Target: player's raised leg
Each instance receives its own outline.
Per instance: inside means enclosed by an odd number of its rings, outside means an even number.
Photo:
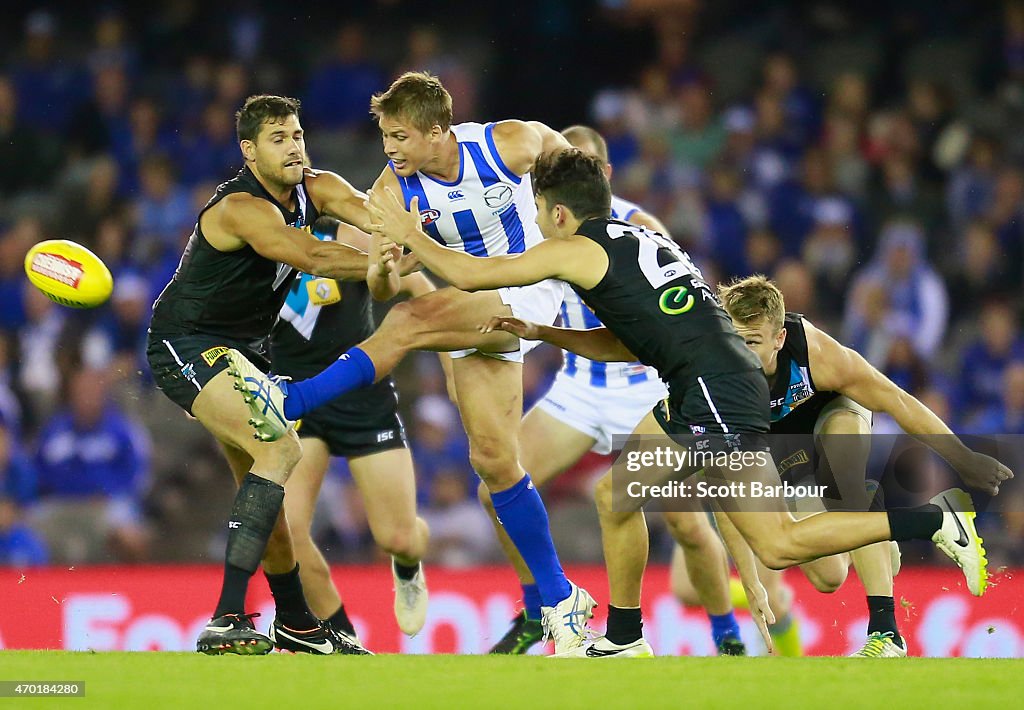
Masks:
[[[405,634],[412,636],[419,632],[425,623],[428,600],[426,581],[421,562],[427,548],[429,532],[426,522],[416,514],[415,478],[412,458],[407,448],[395,448],[363,456],[349,458],[349,464],[353,477],[362,495],[370,528],[375,541],[392,559],[392,570],[395,586],[394,611],[399,627]]]
[[[522,555],[537,582],[544,607],[553,609],[564,620],[550,629],[558,648],[582,643],[586,619],[592,614],[593,600],[565,579],[551,540],[546,511],[534,485],[518,464],[517,437],[522,410],[522,365],[495,357],[476,354],[454,360],[453,367],[461,415],[469,438],[473,465],[489,489],[504,527]],[[269,392],[268,401],[290,421],[344,393],[367,385],[387,375],[410,350],[454,351],[475,348],[492,353],[518,353],[519,339],[506,332],[480,333],[480,326],[496,314],[513,314],[496,291],[466,293],[449,287],[404,302],[392,308],[374,335],[353,348],[320,374],[299,382],[276,382],[266,376],[252,375],[252,381],[239,383],[248,392]],[[266,422],[268,410],[249,395],[250,413],[258,429]]]
[[[962,569],[970,592],[980,597],[987,584],[986,559],[981,539],[974,526],[975,511],[970,496],[959,489],[950,489],[934,497],[929,504],[907,509],[895,509],[884,512],[827,512],[797,520],[785,510],[781,499],[738,496],[732,499],[727,514],[759,559],[769,568],[781,569],[878,542],[893,540],[931,540]],[[746,482],[758,481],[767,486],[779,486],[779,479],[773,462],[769,460],[749,467],[742,473]]]
[[[397,304],[390,310],[373,335],[349,350],[321,373],[305,380],[288,382],[268,377],[254,368],[249,372],[240,372],[235,383],[249,405],[251,424],[264,440],[274,440],[305,414],[345,393],[367,386],[385,377],[413,349],[443,352],[477,348],[491,352],[516,352],[519,340],[505,332],[481,334],[478,327],[496,313],[511,313],[495,291],[468,293],[452,288],[445,288]]]
[[[519,436],[519,453],[522,466],[529,474],[535,486],[541,486],[571,467],[594,446],[596,439],[561,421],[538,406],[531,409],[521,422]],[[532,574],[496,515],[489,491],[485,483],[481,482],[478,488],[478,497],[490,516],[503,552],[514,568],[522,589],[524,609],[513,620],[511,628],[493,647],[490,653],[521,655],[544,637],[541,625],[541,598]]]

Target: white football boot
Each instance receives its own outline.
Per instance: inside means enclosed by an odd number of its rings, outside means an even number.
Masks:
[[[234,379],[234,388],[242,393],[245,402],[249,408],[251,416],[248,422],[255,430],[254,437],[266,442],[277,441],[296,425],[284,416],[284,400],[287,394],[282,387],[284,378],[265,374],[250,362],[242,353],[235,349],[229,349],[226,357],[229,363],[228,372]]]
[[[655,657],[653,650],[647,641],[643,638],[628,644],[621,645],[613,643],[605,637],[601,637],[594,642],[586,646],[582,646],[559,656],[561,657],[596,658],[625,658],[629,657],[644,658]]]
[[[849,655],[849,657],[870,658],[901,657],[907,657],[907,650],[895,643],[893,632],[874,632],[869,634],[865,643],[859,650]]]
[[[940,550],[954,561],[961,569],[966,578],[968,590],[975,596],[982,596],[987,586],[987,561],[982,539],[977,533],[974,522],[976,514],[971,497],[960,488],[951,488],[936,495],[930,502],[942,509],[943,517],[941,528],[933,534],[932,540]]]
[[[588,640],[587,630],[587,621],[593,617],[593,612],[596,602],[587,591],[570,582],[570,594],[553,607],[542,606],[542,624],[546,637],[553,638],[555,649],[554,656],[559,656],[579,648]]]
[[[392,559],[392,569],[395,595],[394,612],[399,627],[403,633],[410,637],[414,636],[421,630],[425,623],[428,604],[428,593],[425,580],[425,574],[421,565],[411,580],[405,580],[400,578],[395,569],[395,563]]]

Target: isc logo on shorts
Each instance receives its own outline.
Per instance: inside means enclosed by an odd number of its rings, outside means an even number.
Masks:
[[[382,443],[393,440],[395,434],[394,430],[389,430],[385,431],[382,431],[377,434],[377,443]]]

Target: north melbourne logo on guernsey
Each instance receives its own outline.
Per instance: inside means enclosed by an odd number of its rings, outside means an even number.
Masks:
[[[51,253],[41,252],[34,257],[31,265],[32,271],[74,288],[77,288],[84,273],[81,263],[68,259],[61,255]]]

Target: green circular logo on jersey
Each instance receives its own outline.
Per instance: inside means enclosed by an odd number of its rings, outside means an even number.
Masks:
[[[659,301],[660,310],[669,315],[676,315],[685,313],[692,309],[695,302],[694,297],[688,294],[688,288],[681,286],[677,286],[665,290],[661,295]]]

